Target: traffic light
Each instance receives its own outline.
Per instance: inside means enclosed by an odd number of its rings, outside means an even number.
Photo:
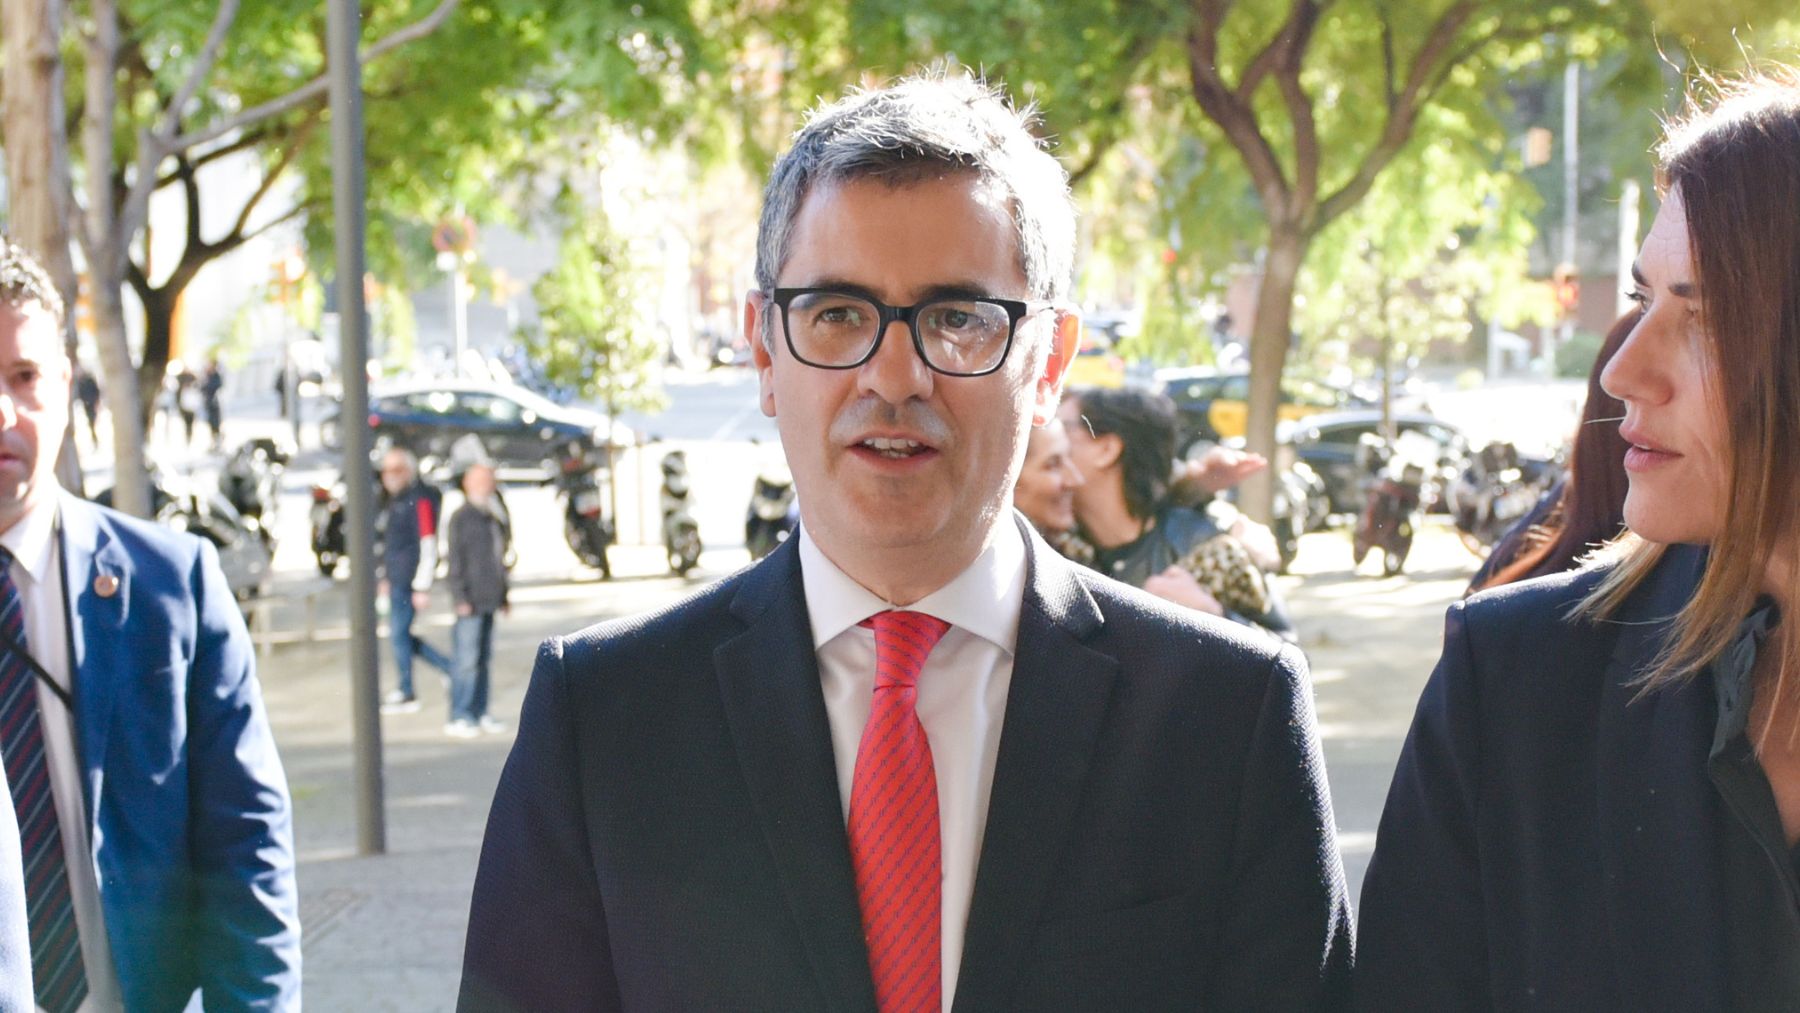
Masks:
[[[1561,313],[1565,318],[1573,316],[1579,304],[1580,280],[1578,269],[1572,264],[1566,262],[1559,264],[1552,272],[1552,287],[1553,295]]]

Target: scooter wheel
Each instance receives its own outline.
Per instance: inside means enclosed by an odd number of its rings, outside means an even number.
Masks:
[[[335,553],[327,552],[317,553],[317,563],[320,574],[327,578],[334,578],[339,558]]]

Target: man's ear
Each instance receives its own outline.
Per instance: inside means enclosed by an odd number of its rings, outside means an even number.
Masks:
[[[1032,421],[1034,426],[1044,426],[1055,414],[1068,369],[1079,352],[1082,334],[1082,323],[1078,310],[1058,310],[1050,349],[1043,372],[1037,381]]]
[[[743,325],[745,340],[751,352],[753,363],[758,372],[759,382],[760,408],[765,417],[776,418],[776,409],[773,379],[773,357],[769,343],[765,341],[764,315],[773,308],[762,291],[752,290],[745,298]]]

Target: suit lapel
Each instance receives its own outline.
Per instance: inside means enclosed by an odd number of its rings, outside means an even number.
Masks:
[[[116,673],[125,670],[123,635],[132,592],[129,558],[100,519],[98,507],[64,494],[60,506],[62,566],[73,667],[77,732],[84,775],[86,812],[90,831],[95,827],[102,781],[101,773],[110,727]],[[102,596],[95,588],[101,577],[117,581],[112,594]]]
[[[725,711],[740,764],[793,917],[830,1009],[874,1011],[875,1001],[843,817],[830,733],[804,595],[796,539],[789,539],[766,560],[746,574],[730,608],[748,626],[742,634],[721,644],[713,653]]]
[[[1115,660],[1081,643],[1102,626],[1102,615],[1072,568],[1021,521],[1027,542],[1028,574],[1011,681],[954,1003],[957,1012],[1005,1008],[1029,938],[1066,842],[1109,703],[1117,668]]]
[[[1707,1008],[1727,993],[1726,929],[1720,905],[1723,894],[1717,826],[1718,802],[1706,768],[1715,717],[1712,681],[1702,675],[1638,699],[1635,681],[1666,643],[1667,621],[1691,596],[1705,562],[1704,550],[1679,546],[1668,549],[1662,562],[1614,618],[1621,626],[1607,672],[1600,708],[1597,805],[1617,982],[1624,1008]]]

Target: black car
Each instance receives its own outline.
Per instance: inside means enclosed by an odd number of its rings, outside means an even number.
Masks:
[[[1377,410],[1356,410],[1312,415],[1281,427],[1278,440],[1293,447],[1296,456],[1310,466],[1325,484],[1331,514],[1357,513],[1363,504],[1362,478],[1355,455],[1361,437],[1378,432],[1382,414]],[[1427,437],[1440,448],[1439,461],[1458,465],[1468,457],[1468,443],[1458,428],[1432,415],[1420,413],[1396,413],[1395,424],[1399,434],[1415,433]],[[1442,475],[1454,474],[1454,469],[1438,468],[1426,476],[1425,502],[1435,505],[1443,503]]]
[[[525,388],[477,381],[442,381],[386,389],[372,397],[368,422],[376,443],[386,442],[413,450],[427,469],[447,459],[455,440],[471,433],[479,437],[486,452],[501,468],[531,470],[554,476],[563,451],[571,442],[594,447],[607,441],[608,419],[602,413],[558,405]],[[340,419],[334,415],[321,422],[322,440],[329,446],[338,446]],[[614,444],[631,442],[631,433],[622,426],[610,426]]]

